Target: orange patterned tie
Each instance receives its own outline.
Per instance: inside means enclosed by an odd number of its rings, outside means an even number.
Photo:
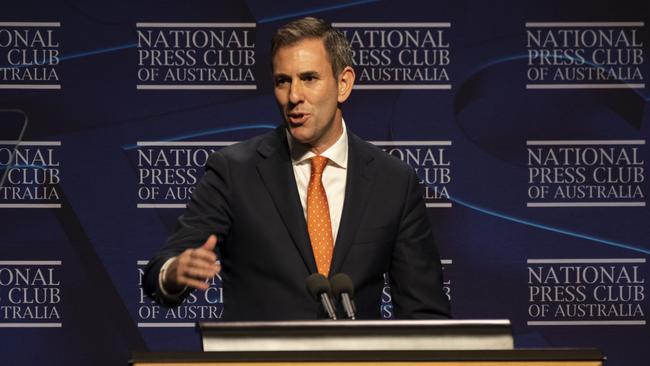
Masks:
[[[328,161],[328,157],[316,156],[311,159],[311,175],[307,195],[307,224],[313,252],[316,261],[318,272],[328,277],[332,257],[333,249],[333,240],[329,208],[326,193],[322,181],[322,173]]]

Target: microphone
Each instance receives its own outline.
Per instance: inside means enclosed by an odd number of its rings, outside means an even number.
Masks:
[[[340,301],[343,307],[346,318],[353,320],[355,320],[355,313],[356,311],[354,303],[352,299],[354,292],[354,287],[352,281],[349,276],[343,273],[338,273],[331,278],[332,290],[335,298],[340,298]]]
[[[329,282],[326,277],[319,273],[315,273],[307,277],[306,282],[306,286],[308,291],[316,301],[320,301],[327,313],[329,318],[332,320],[336,320],[337,319],[335,311],[330,298],[331,292],[331,287]]]

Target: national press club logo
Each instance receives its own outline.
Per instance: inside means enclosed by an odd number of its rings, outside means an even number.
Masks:
[[[346,36],[353,50],[353,62],[357,76],[354,89],[451,89],[450,65],[451,61],[451,48],[449,33],[452,24],[448,22],[424,23],[406,22],[402,23],[333,23],[334,27],[339,28]]]
[[[399,159],[411,166],[415,171],[420,180],[419,183],[423,186],[425,203],[427,208],[449,208],[453,206],[450,200],[449,187],[452,181],[452,163],[450,150],[453,142],[448,141],[369,141],[373,144],[385,151],[386,153]]]
[[[253,72],[256,63],[255,46],[255,23],[143,23],[136,23],[137,33],[137,90],[217,90],[221,89],[236,90],[256,90],[256,78]]]
[[[60,184],[62,180],[62,168],[59,156],[59,150],[61,146],[61,141],[0,141],[0,184],[0,209],[7,208],[61,208],[61,200]]]
[[[182,327],[194,328],[197,321],[214,321],[222,318],[223,312],[223,290],[221,286],[221,279],[218,275],[208,281],[210,287],[205,291],[192,291],[184,301],[179,306],[173,307],[166,307],[159,305],[154,301],[146,296],[142,287],[142,282],[144,274],[144,269],[148,262],[145,260],[139,260],[136,264],[138,279],[138,290],[137,311],[138,327],[143,328],[173,328]]]
[[[220,148],[236,143],[232,141],[138,141],[134,153],[131,157],[135,162],[137,169],[137,208],[184,208],[196,185],[203,176],[209,155]]]
[[[60,63],[60,31],[61,23],[57,22],[0,22],[0,89],[18,90],[22,89],[43,90],[62,89],[58,67]]]
[[[62,293],[61,272],[62,262],[58,260],[47,261],[39,260],[0,260],[0,328],[62,328],[62,303],[63,297]]]
[[[644,47],[642,36],[645,26],[645,22],[529,22],[525,24],[527,60],[526,89],[611,89],[626,88],[641,89],[645,88],[643,69],[645,64]]]
[[[528,197],[527,207],[646,207],[645,192],[646,186],[645,177],[645,140],[528,140],[527,144],[528,187],[527,192]]]
[[[547,258],[545,259],[527,259],[528,307],[528,326],[569,326],[592,325],[626,326],[631,325],[646,325],[647,302],[645,292],[647,265],[646,258]]]

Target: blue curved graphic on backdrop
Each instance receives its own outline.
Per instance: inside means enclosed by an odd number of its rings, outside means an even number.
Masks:
[[[204,131],[188,134],[171,137],[160,140],[163,141],[181,141],[199,137],[214,135],[224,133],[246,130],[253,129],[273,129],[277,127],[276,125],[266,124],[255,124],[251,125],[244,125],[221,128]],[[137,145],[128,145],[123,147],[124,150],[131,150],[137,148]]]
[[[538,223],[508,215],[475,205],[454,197],[450,196],[450,200],[463,206],[485,214],[509,221],[533,227],[540,229],[565,235],[595,242],[602,244],[646,254],[650,254],[650,249],[642,248],[635,245],[617,242],[611,240],[599,238],[594,236],[547,225]]]
[[[503,57],[487,61],[487,62],[480,64],[469,72],[467,77],[461,82],[461,86],[471,79],[477,74],[489,68],[489,67],[512,61],[520,60],[524,59],[528,59],[528,54],[521,54],[505,55]],[[650,101],[650,95],[647,96],[642,93],[643,89],[630,89],[632,90],[646,101]],[[585,60],[585,65],[587,65],[596,68],[603,67],[600,65],[598,65],[587,60]],[[558,59],[572,60],[570,57],[564,56],[557,56]],[[630,84],[625,82],[621,82],[624,84]]]
[[[82,52],[68,55],[61,56],[58,60],[62,61],[79,58],[91,56],[100,54],[109,53],[117,51],[121,51],[126,49],[137,48],[137,43],[132,43],[123,45],[111,47]]]
[[[258,20],[258,23],[262,24],[280,20],[309,15],[316,13],[327,11],[341,9],[364,4],[377,2],[380,0],[359,0],[361,1],[356,1],[345,3],[328,6],[309,9],[293,13],[290,13],[262,19]]]

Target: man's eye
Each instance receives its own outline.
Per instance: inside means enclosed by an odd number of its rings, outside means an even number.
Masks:
[[[275,84],[276,86],[280,86],[288,83],[288,80],[284,78],[280,78],[282,79],[276,79]]]

